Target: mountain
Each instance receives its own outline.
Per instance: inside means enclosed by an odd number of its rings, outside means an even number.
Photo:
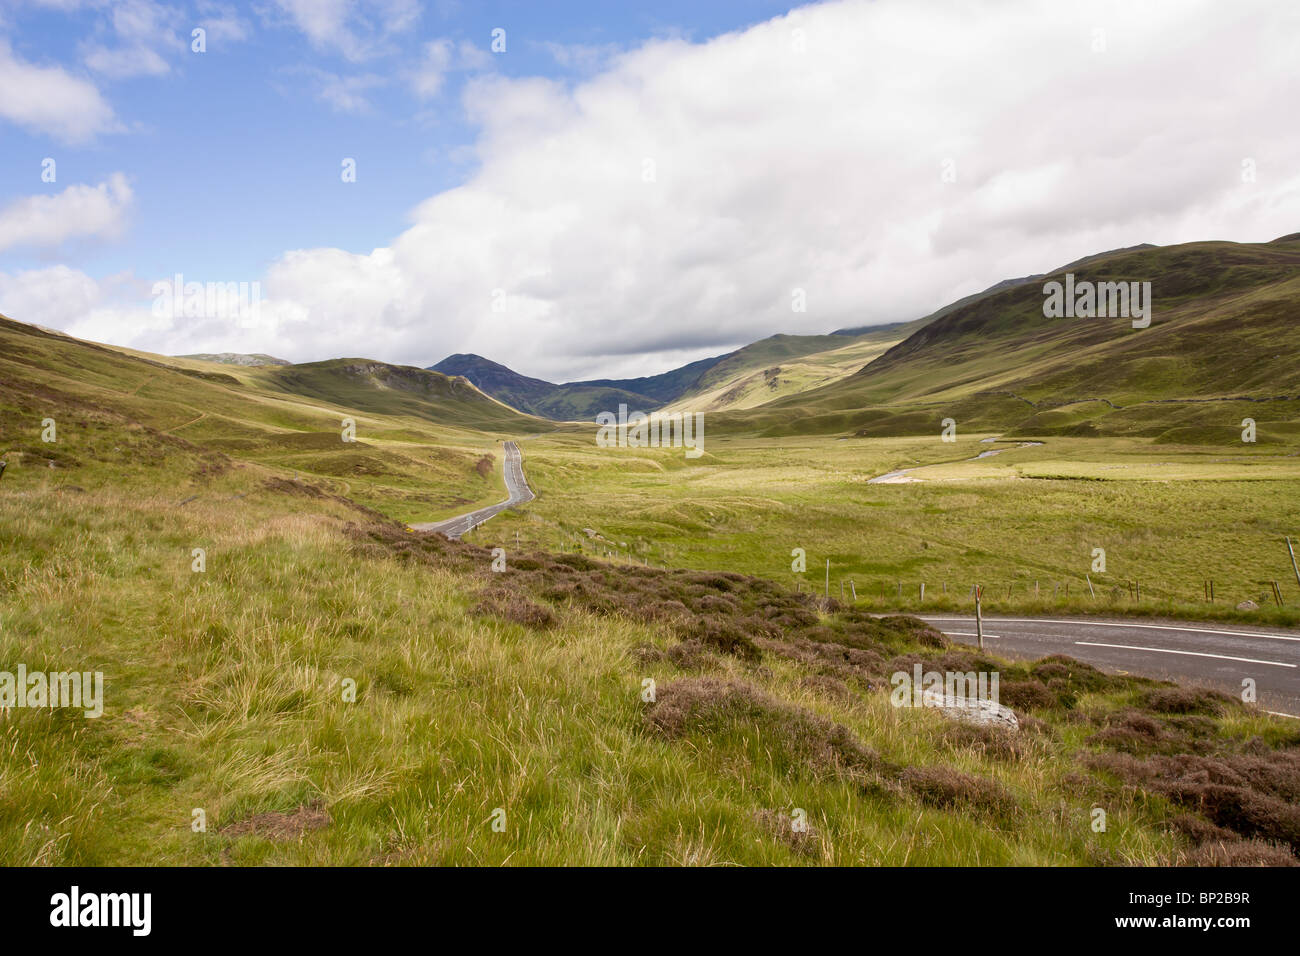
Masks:
[[[620,402],[640,411],[652,411],[663,404],[663,400],[646,393],[632,391],[615,381],[556,384],[520,375],[507,367],[474,354],[455,354],[430,367],[431,372],[463,378],[479,389],[515,409],[557,421],[593,421],[601,411],[616,411]],[[673,374],[635,380],[639,383],[649,383],[650,390],[661,390],[657,381]]]
[[[522,411],[561,421],[591,421],[600,411],[614,411],[621,402],[636,410],[652,411],[660,408],[706,410],[748,406],[848,375],[903,337],[915,324],[897,323],[887,326],[842,330],[826,335],[775,335],[719,356],[699,360],[658,375],[627,379],[602,379],[556,384],[522,375],[500,364],[474,354],[455,354],[430,367],[434,371],[465,378],[486,393]]]
[[[853,373],[903,339],[916,323],[895,323],[887,326],[854,330],[840,330],[827,335],[775,335],[754,343],[725,356],[703,375],[694,386],[669,405],[671,411],[712,411],[749,408],[837,380]]]
[[[225,352],[221,353],[197,353],[179,356],[179,358],[197,360],[232,365],[252,367],[270,365],[291,365],[289,361],[261,353],[238,353]]]
[[[1300,367],[1294,359],[1300,339],[1300,239],[1285,237],[1269,243],[1200,242],[1166,247],[1142,246],[1090,256],[1043,276],[998,287],[947,308],[850,377],[743,412],[726,413],[714,426],[767,434],[847,431],[863,435],[938,432],[940,419],[951,416],[962,427],[1006,431],[1011,434],[1133,434],[1186,443],[1239,440],[1244,416],[1260,422],[1260,433],[1277,438],[1300,435]],[[1150,282],[1154,308],[1150,328],[1134,329],[1127,318],[1048,318],[1043,315],[1044,281],[1062,281],[1069,271],[1077,282]]]
[[[640,378],[617,380],[596,380],[572,383],[574,387],[607,387],[649,397],[661,403],[669,402],[697,384],[700,378],[729,356],[717,356],[696,361],[661,374]]]

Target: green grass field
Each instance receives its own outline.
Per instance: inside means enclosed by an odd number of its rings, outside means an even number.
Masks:
[[[483,544],[513,543],[516,532],[528,546],[565,549],[657,565],[739,571],[822,592],[829,558],[831,597],[853,588],[863,606],[908,610],[970,608],[970,586],[981,583],[992,610],[1025,612],[1049,609],[1235,618],[1289,624],[1300,622],[1300,596],[1283,537],[1300,540],[1295,503],[1300,492],[1300,459],[1289,449],[1242,445],[1232,448],[1158,445],[1142,439],[1046,438],[1040,447],[1020,447],[1018,442],[981,443],[979,433],[945,444],[936,432],[933,438],[706,439],[706,456],[689,462],[678,449],[598,449],[591,438],[552,436],[524,443],[528,471],[540,493],[536,503],[475,531],[472,539]],[[907,484],[869,484],[866,479],[903,468],[918,468]],[[795,548],[806,552],[806,574],[791,571]],[[1105,549],[1106,572],[1092,572],[1095,548]],[[1276,607],[1270,582],[1278,581],[1285,603]],[[1205,580],[1214,580],[1215,603],[1205,600]],[[978,462],[968,460],[992,448],[1008,449]],[[1246,599],[1262,605],[1256,612],[1235,610]]]
[[[986,436],[765,438],[709,431],[704,455],[596,448],[593,431],[521,416],[439,375],[353,360],[276,371],[136,356],[0,323],[0,372],[0,671],[100,671],[106,680],[103,717],[48,706],[0,709],[0,863],[10,865],[205,864],[654,864],[1021,865],[1294,863],[1299,835],[1295,726],[1224,697],[1101,674],[1068,658],[1016,664],[963,650],[913,618],[878,619],[866,612],[960,606],[969,583],[985,583],[994,608],[1033,609],[1032,582],[1072,584],[1051,607],[1292,621],[1297,592],[1286,585],[1281,537],[1294,517],[1297,459],[1284,441],[1250,447],[1056,436],[970,464]],[[1016,735],[957,724],[928,709],[891,706],[890,676],[918,664],[940,670],[996,672],[1022,726]],[[403,527],[502,499],[500,440],[520,438],[536,501],[496,518],[459,546]],[[1242,614],[1229,606],[1278,578],[1290,606]],[[829,557],[832,585],[854,580],[861,606],[816,598]],[[1080,593],[1094,546],[1108,551],[1097,600]],[[867,484],[872,475],[917,466],[914,483]],[[1201,576],[1215,576],[1219,603],[1197,602]],[[1129,577],[1142,582],[1141,602],[1115,591]],[[490,571],[495,545],[507,549],[507,571]],[[790,571],[793,548],[806,550],[807,573]],[[350,417],[358,441],[342,441]]]
[[[262,489],[237,498],[246,486],[234,475],[214,479],[205,498],[178,509],[171,498],[6,481],[0,492],[0,584],[7,595],[0,616],[0,657],[33,668],[103,670],[106,713],[96,721],[62,710],[13,709],[0,722],[0,861],[6,865],[207,864],[942,864],[1015,865],[1179,862],[1198,858],[1177,805],[1162,795],[1119,785],[1110,773],[1085,768],[1090,736],[1146,691],[1129,681],[1080,692],[1067,709],[1049,700],[1019,742],[963,736],[931,711],[895,709],[864,668],[814,667],[770,650],[757,662],[723,652],[673,657],[674,625],[553,600],[557,620],[543,629],[472,611],[494,582],[486,553],[469,551],[461,563],[412,560],[398,548],[359,549],[344,528],[359,517],[347,505]],[[1212,721],[1221,746],[1237,750],[1253,739],[1286,743],[1286,727],[1238,707]],[[717,711],[688,712],[682,725],[658,731],[641,696],[646,678],[657,680],[665,708],[692,687]],[[666,578],[651,588],[690,601],[693,586]],[[848,760],[861,746],[901,777]],[[746,718],[708,696],[730,685]],[[1277,852],[1256,841],[1229,845],[1255,856]],[[1109,813],[1104,834],[1090,828],[1095,805]],[[206,549],[206,571],[193,571],[194,547]],[[381,538],[419,544],[394,527]],[[356,700],[345,698],[345,680],[355,681]],[[811,829],[790,828],[799,810]]]

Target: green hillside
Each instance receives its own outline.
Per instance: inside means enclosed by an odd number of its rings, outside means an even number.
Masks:
[[[493,502],[501,498],[499,438],[546,431],[554,426],[505,407],[463,382],[422,370],[363,360],[341,360],[298,366],[240,367],[146,355],[85,342],[0,317],[0,454],[9,462],[5,482],[16,482],[33,467],[83,490],[111,478],[118,487],[138,481],[152,489],[167,488],[179,499],[201,492],[212,474],[244,468],[251,483],[301,480],[311,487],[413,520],[459,513],[468,505]],[[53,419],[55,441],[44,442],[42,422]],[[344,419],[354,422],[356,441],[343,441]]]
[[[1122,251],[1084,260],[1072,269],[1077,281],[1151,281],[1154,309],[1150,328],[1134,329],[1127,318],[1045,318],[1043,286],[1037,282],[1015,285],[958,308],[923,326],[849,378],[747,411],[718,415],[714,428],[769,435],[846,432],[880,436],[937,432],[941,418],[952,417],[962,427],[1005,430],[1008,434],[1135,435],[1185,442],[1238,440],[1243,417],[1257,420],[1261,442],[1300,438],[1300,366],[1293,360],[1300,337],[1300,241],[1289,237],[1268,244],[1210,242]],[[1065,268],[1043,279],[1064,280]]]
[[[777,335],[761,340],[727,355],[700,378],[696,385],[669,405],[671,411],[715,411],[750,408],[830,383],[849,376],[899,342],[926,320],[911,323],[895,324],[872,330],[855,330],[815,336]]]
[[[395,365],[362,358],[346,358],[287,366],[258,367],[250,374],[249,380],[271,390],[318,399],[340,407],[381,414],[409,415],[445,425],[502,432],[536,429],[537,422],[489,397],[468,382],[416,367]]]

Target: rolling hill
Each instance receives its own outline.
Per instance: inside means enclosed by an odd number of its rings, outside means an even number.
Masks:
[[[9,464],[9,482],[32,466],[63,482],[89,488],[111,472],[117,485],[130,485],[133,475],[158,488],[160,472],[176,494],[202,486],[206,476],[237,467],[268,481],[303,479],[317,491],[343,495],[360,505],[387,508],[404,516],[435,518],[477,502],[492,503],[500,498],[498,438],[549,431],[553,423],[517,413],[464,382],[420,369],[361,359],[345,359],[295,366],[231,366],[191,359],[174,359],[100,345],[49,332],[0,316],[0,454]],[[344,419],[354,421],[356,441],[342,441]],[[54,441],[42,440],[46,420],[55,423]]]
[[[851,374],[903,339],[915,323],[884,326],[876,329],[808,336],[777,335],[761,340],[727,355],[700,378],[693,387],[670,404],[669,411],[714,411],[749,408],[835,381]]]
[[[1191,443],[1239,439],[1243,416],[1260,421],[1261,441],[1300,437],[1300,367],[1294,359],[1300,336],[1300,242],[1292,235],[1269,243],[1200,242],[1167,247],[1141,247],[1093,256],[1042,278],[1063,281],[1067,270],[1080,282],[1151,281],[1154,311],[1150,328],[1134,329],[1127,318],[1045,318],[1043,285],[1036,281],[1015,283],[943,312],[852,375],[825,386],[785,397],[748,411],[719,414],[714,427],[761,434],[851,432],[863,435],[919,434],[938,430],[941,418],[952,417],[963,427],[1005,430],[1010,434],[1138,435]]]

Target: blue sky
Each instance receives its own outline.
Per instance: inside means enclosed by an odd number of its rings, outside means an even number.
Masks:
[[[473,165],[473,131],[459,105],[458,92],[471,71],[577,80],[613,49],[632,47],[653,36],[708,37],[781,13],[789,5],[749,0],[727,2],[575,3],[549,5],[531,1],[418,4],[414,21],[382,39],[375,52],[351,58],[335,44],[313,43],[289,12],[272,2],[213,5],[158,3],[175,41],[154,34],[148,46],[166,51],[166,74],[105,78],[84,67],[84,49],[100,37],[112,45],[114,4],[17,4],[4,19],[14,54],[33,64],[59,64],[96,82],[123,129],[80,145],[10,123],[3,126],[0,160],[0,206],[37,192],[55,194],[70,183],[99,183],[118,170],[126,175],[134,195],[127,233],[117,242],[75,242],[53,249],[7,250],[5,266],[28,269],[56,261],[74,264],[97,276],[131,269],[146,276],[168,276],[177,271],[216,281],[258,278],[284,250],[325,245],[363,252],[384,244],[404,228],[414,204],[463,180]],[[421,99],[401,77],[404,70],[417,69],[426,43],[444,39],[472,45],[484,54],[480,70],[449,69],[437,95]],[[357,91],[367,105],[347,108],[323,99],[324,72],[338,78],[361,77],[374,84]],[[187,50],[192,28],[215,17],[237,22],[240,35],[209,37],[203,54]],[[354,23],[381,23],[386,12],[379,6],[357,9]],[[342,184],[339,167],[344,156],[357,159],[356,183]],[[506,29],[506,53],[490,55],[493,29]],[[56,159],[56,183],[41,182],[41,161]]]
[[[267,352],[300,362],[352,355],[427,366],[454,352],[478,352],[524,373],[557,381],[652,374],[765,337],[910,320],[1006,278],[1046,271],[1092,253],[1143,242],[1265,241],[1300,230],[1300,126],[1286,122],[1300,96],[1300,3],[1198,0],[969,0],[961,3],[837,0],[794,7],[750,2],[462,3],[428,0],[9,0],[0,10],[0,313],[82,337],[167,354],[207,351]],[[255,314],[158,312],[153,284],[180,272],[187,281],[260,284]],[[193,28],[206,29],[206,53],[191,52]],[[344,158],[356,160],[356,183],[340,178]],[[505,52],[491,52],[493,30],[505,30]],[[56,161],[56,181],[42,181],[44,159]]]

